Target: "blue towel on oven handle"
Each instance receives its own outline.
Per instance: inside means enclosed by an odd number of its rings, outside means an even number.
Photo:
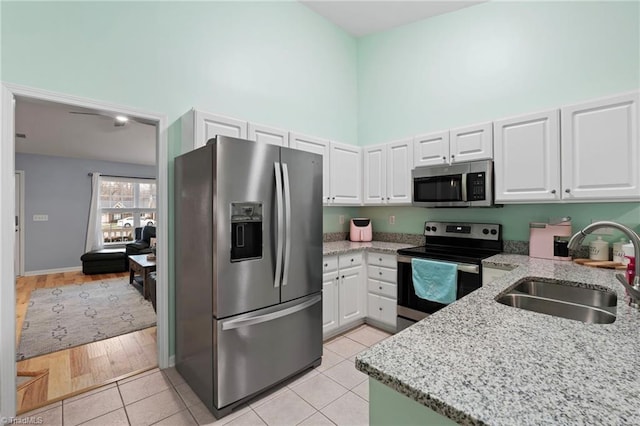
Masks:
[[[452,263],[415,258],[411,260],[412,268],[412,277],[414,289],[417,296],[423,299],[444,304],[449,304],[455,301],[457,294],[457,265]]]

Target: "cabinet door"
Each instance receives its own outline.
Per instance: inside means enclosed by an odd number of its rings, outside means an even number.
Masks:
[[[390,326],[394,329],[396,328],[397,306],[397,303],[395,299],[390,298],[382,296],[378,296],[378,308],[379,310],[377,318],[382,322]]]
[[[324,204],[329,204],[330,200],[330,142],[327,140],[295,133],[289,133],[289,147],[323,155],[323,200]]]
[[[640,183],[638,166],[640,166],[638,130],[638,91],[629,94],[621,95],[562,108],[562,174],[563,198],[569,200],[632,200],[640,198]]]
[[[493,159],[493,127],[491,122],[479,124],[450,130],[450,163],[488,159]]]
[[[508,119],[498,120],[494,123],[495,159],[494,163],[495,177],[495,200],[502,203],[538,201],[551,201],[560,199],[560,155],[559,132],[559,110],[550,110],[539,113],[525,115]]]
[[[331,203],[336,204],[357,205],[361,204],[362,198],[362,186],[361,149],[357,146],[331,142],[330,167],[330,183]]]
[[[194,124],[195,128],[194,143],[194,148],[198,148],[205,145],[208,140],[213,138],[218,135],[227,136],[244,139],[247,139],[247,122],[233,118],[208,113],[200,111],[195,111]]]
[[[368,292],[367,297],[367,316],[376,320],[380,320],[380,313],[381,309],[379,301],[380,296]]]
[[[339,299],[340,326],[361,318],[365,317],[365,308],[364,303],[365,293],[363,271],[362,267],[350,268],[340,271]]]
[[[288,132],[284,130],[254,123],[248,123],[248,139],[254,141],[261,143],[265,143],[279,146],[288,147]]]
[[[449,131],[442,131],[438,132],[417,136],[413,138],[414,151],[414,161],[413,163],[414,167],[435,165],[448,164],[450,152],[449,151]]]
[[[388,144],[387,153],[387,202],[390,204],[411,204],[411,185],[412,183],[411,172],[413,161],[413,148],[411,139],[406,139]]]
[[[338,287],[339,277],[337,271],[335,273],[323,274],[323,284],[322,288],[323,296],[323,333],[325,334],[335,329],[339,326],[339,302]]]
[[[363,195],[363,204],[384,204],[386,201],[386,187],[387,183],[386,170],[386,145],[377,145],[379,146],[368,147],[364,148],[363,153],[364,171],[363,184],[364,188]]]

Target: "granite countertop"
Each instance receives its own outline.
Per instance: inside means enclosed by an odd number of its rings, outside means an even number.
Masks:
[[[519,425],[532,424],[637,424],[640,414],[638,399],[640,392],[637,363],[640,352],[640,312],[626,305],[624,287],[614,279],[615,271],[576,265],[570,262],[535,259],[519,255],[497,255],[485,260],[485,266],[516,267],[505,275],[424,320],[359,354],[356,359],[356,367],[370,376],[431,409],[462,424]],[[611,324],[589,324],[528,311],[499,304],[493,300],[520,279],[533,276],[580,282],[608,288],[617,293],[617,319]]]
[[[330,255],[341,254],[361,250],[374,252],[391,253],[396,254],[397,250],[415,246],[415,244],[399,243],[375,241],[367,242],[336,241],[338,242],[323,242],[323,255]]]

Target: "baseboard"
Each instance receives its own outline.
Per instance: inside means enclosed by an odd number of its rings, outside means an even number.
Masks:
[[[24,272],[24,276],[42,275],[51,274],[69,272],[83,271],[82,270],[82,266],[77,266],[75,267],[61,268],[44,270],[28,271]]]
[[[171,355],[169,358],[169,367],[174,367],[175,365],[175,355]]]

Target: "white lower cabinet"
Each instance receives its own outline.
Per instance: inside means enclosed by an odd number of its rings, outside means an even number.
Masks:
[[[341,255],[325,256],[323,260],[323,336],[327,338],[348,327],[352,323],[362,322],[366,314],[366,290],[364,277],[363,252],[355,252]]]
[[[385,328],[394,333],[396,328],[397,292],[397,260],[395,255],[380,253],[368,252],[367,257],[367,320],[378,326]]]

